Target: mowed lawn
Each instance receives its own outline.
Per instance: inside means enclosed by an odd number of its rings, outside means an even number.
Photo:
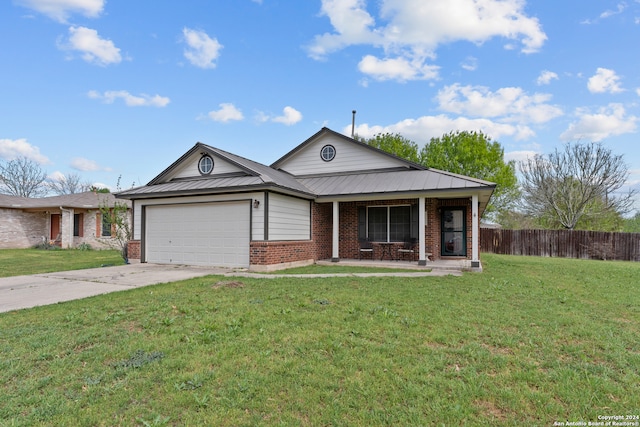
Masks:
[[[0,425],[135,426],[211,426],[330,425],[342,426],[413,425],[551,425],[555,422],[598,422],[602,416],[635,416],[640,415],[640,263],[631,263],[483,255],[483,274],[467,273],[460,277],[394,278],[301,278],[261,279],[209,277],[147,287],[60,304],[0,314]]]
[[[59,271],[74,270],[99,267],[109,265],[123,265],[124,261],[121,256],[119,251],[113,250],[51,250],[29,249],[2,249],[0,252],[0,277],[4,277],[54,272]]]

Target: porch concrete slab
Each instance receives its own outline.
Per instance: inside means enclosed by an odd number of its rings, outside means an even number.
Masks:
[[[80,270],[0,278],[0,312],[5,312],[83,298],[118,291],[156,284],[184,280],[209,275],[219,275],[231,271],[224,268],[152,264],[145,263]]]

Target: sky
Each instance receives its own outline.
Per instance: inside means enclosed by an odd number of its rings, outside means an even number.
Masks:
[[[452,131],[481,131],[503,146],[506,160],[523,160],[536,154],[547,154],[575,142],[598,142],[624,158],[630,172],[628,187],[640,191],[640,79],[638,49],[640,38],[640,0],[553,0],[191,0],[184,2],[149,0],[5,0],[0,5],[0,161],[24,156],[40,164],[52,180],[74,173],[87,182],[117,190],[146,184],[199,141],[269,165],[325,126],[350,136],[353,110],[357,110],[355,132],[365,138],[382,132],[399,133],[421,145]]]

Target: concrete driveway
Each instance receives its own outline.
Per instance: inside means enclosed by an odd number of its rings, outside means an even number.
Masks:
[[[214,274],[225,274],[231,270],[221,268],[139,263],[126,265],[24,276],[0,278],[0,312],[4,312],[67,301],[112,292],[161,283],[177,281]]]

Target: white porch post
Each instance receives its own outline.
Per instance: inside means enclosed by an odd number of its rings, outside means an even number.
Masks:
[[[334,200],[333,205],[333,221],[332,240],[332,257],[331,262],[339,262],[339,202]]]
[[[479,216],[478,197],[477,193],[472,196],[472,267],[480,267],[479,256]]]
[[[419,197],[418,201],[419,223],[418,227],[419,231],[418,233],[419,241],[419,258],[418,265],[426,265],[426,250],[425,227],[426,223],[425,216],[425,197]]]

